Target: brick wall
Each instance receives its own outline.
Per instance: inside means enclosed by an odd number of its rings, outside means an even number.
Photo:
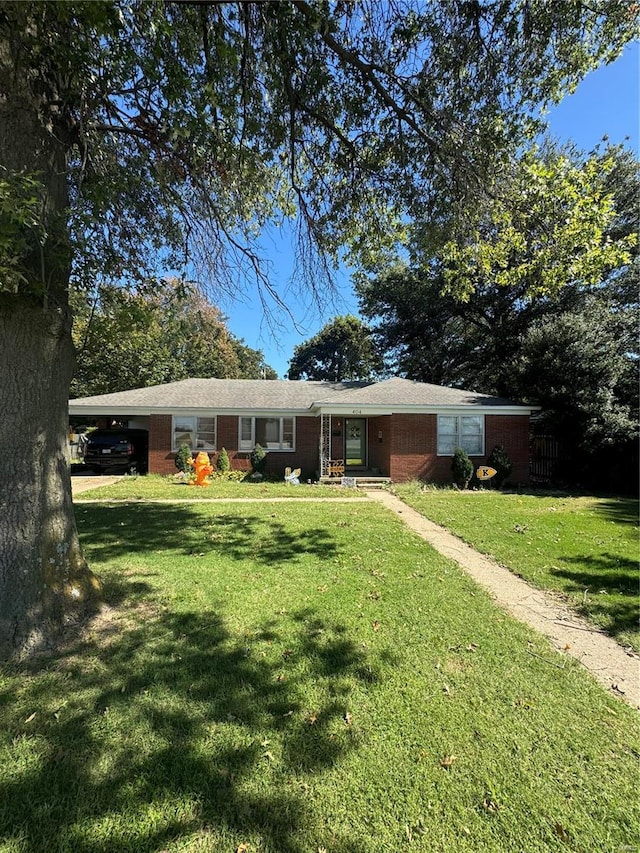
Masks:
[[[515,416],[497,415],[485,417],[485,449],[488,456],[498,443],[503,446],[513,465],[513,471],[509,479],[515,483],[529,483],[530,435],[529,416]]]
[[[319,465],[319,439],[320,419],[313,417],[296,417],[296,453],[269,451],[266,468],[267,472],[284,476],[284,469],[288,466],[302,468],[302,472],[305,477],[313,477]],[[171,436],[172,419],[170,415],[151,415],[149,419],[149,473],[165,474],[176,474],[175,454],[171,449],[172,434]],[[251,470],[250,453],[238,450],[238,416],[217,416],[217,449],[226,448],[232,469]],[[213,451],[210,455],[213,465],[218,455]]]
[[[391,418],[391,431],[390,476],[393,481],[400,482],[416,479],[438,483],[451,483],[451,457],[437,457],[437,415],[425,415],[395,414]],[[472,461],[475,468],[484,463],[496,444],[503,445],[513,464],[512,482],[528,483],[529,475],[529,416],[485,415],[485,457],[472,456]]]
[[[172,422],[172,415],[157,415],[151,414],[149,418],[149,472],[159,474],[175,474],[175,454],[171,452],[172,434],[171,436]]]
[[[368,465],[370,469],[377,469],[382,476],[390,476],[391,442],[392,419],[390,415],[368,418]]]
[[[390,476],[393,481],[400,482],[416,479],[435,482],[446,482],[450,480],[450,459],[436,456],[436,439],[437,419],[436,415],[422,415],[396,414],[391,417]]]
[[[437,415],[396,414],[391,416],[368,418],[369,452],[369,468],[378,468],[381,474],[399,482],[415,479],[438,483],[451,483],[451,457],[438,457],[436,452],[437,430]],[[513,464],[512,482],[526,483],[529,479],[529,416],[485,415],[485,457],[471,457],[475,467],[485,463],[495,444],[503,445]],[[304,478],[313,477],[319,466],[319,441],[320,417],[296,417],[296,453],[269,451],[266,470],[279,476],[284,474],[285,467],[300,467]],[[149,419],[149,469],[150,473],[171,474],[176,472],[174,461],[176,455],[171,450],[171,428],[172,420],[170,415],[151,415]],[[233,469],[250,470],[250,453],[238,451],[238,416],[217,416],[217,446],[226,448]],[[341,458],[344,453],[343,436],[332,436],[332,458]],[[216,454],[211,454],[214,465]],[[381,431],[382,439],[377,438]]]

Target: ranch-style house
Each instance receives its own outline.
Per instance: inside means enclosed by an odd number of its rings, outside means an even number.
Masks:
[[[451,482],[451,459],[457,446],[465,449],[476,466],[483,465],[495,445],[502,445],[513,463],[512,482],[525,483],[529,478],[529,418],[535,408],[479,393],[396,378],[373,382],[343,382],[205,379],[193,378],[157,386],[72,400],[69,409],[71,417],[93,419],[101,426],[117,425],[149,430],[149,473],[175,474],[175,454],[186,443],[194,453],[204,449],[213,458],[224,446],[234,469],[250,469],[250,453],[258,443],[268,452],[266,472],[281,475],[286,467],[301,468],[303,479],[345,474],[352,477],[379,476],[398,482],[416,479],[437,483]]]

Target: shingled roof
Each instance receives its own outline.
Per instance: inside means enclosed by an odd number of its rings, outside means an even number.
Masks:
[[[476,392],[394,378],[378,382],[346,382],[336,383],[309,381],[226,379],[206,379],[194,378],[151,387],[70,400],[70,414],[145,412],[177,412],[181,410],[288,411],[286,412],[325,410],[335,406],[342,408],[348,406],[362,409],[363,415],[368,407],[392,410],[396,408],[422,409],[448,407],[521,407],[503,398],[487,396]]]
[[[516,404],[504,398],[487,396],[477,392],[418,382],[397,377],[380,382],[368,384],[362,387],[337,391],[326,401],[350,405],[374,405],[391,406],[395,405],[424,407],[457,406],[512,406]]]

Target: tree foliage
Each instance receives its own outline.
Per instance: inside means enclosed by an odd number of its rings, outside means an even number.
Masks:
[[[371,378],[382,369],[382,358],[376,351],[369,329],[354,315],[346,315],[335,318],[321,329],[317,334],[307,341],[295,347],[287,377],[292,380],[301,379],[337,382],[344,380],[365,380]]]
[[[602,301],[591,300],[578,311],[567,311],[547,316],[531,328],[523,338],[519,355],[513,366],[515,379],[528,401],[534,400],[542,406],[544,418],[551,432],[571,441],[567,443],[583,451],[589,451],[605,446],[623,443],[637,433],[637,391],[634,396],[636,405],[620,393],[622,386],[629,384],[630,374],[635,378],[637,388],[637,360],[629,358],[624,338],[619,335],[617,319]]]
[[[470,237],[447,241],[440,254],[444,290],[466,302],[478,282],[490,281],[498,286],[516,288],[526,297],[553,296],[569,283],[577,281],[589,285],[597,285],[608,271],[630,262],[630,250],[637,240],[637,235],[626,234],[613,241],[607,232],[614,216],[614,199],[604,179],[614,166],[613,157],[593,156],[576,165],[567,155],[550,151],[540,153],[534,148],[512,164],[507,174],[501,177],[496,194],[480,212],[478,226]]]
[[[102,286],[91,303],[81,296],[75,299],[82,302],[74,324],[74,337],[77,353],[77,367],[72,386],[72,394],[79,397],[125,390],[169,382],[191,377],[210,378],[274,378],[276,374],[264,361],[262,353],[248,347],[229,332],[223,314],[198,291],[174,280],[169,280],[157,285],[152,291],[130,292],[120,287]]]
[[[360,284],[361,311],[376,322],[374,332],[390,369],[415,379],[467,388],[543,406],[545,428],[561,438],[565,446],[585,456],[616,444],[620,448],[636,431],[638,407],[638,229],[639,164],[633,153],[619,147],[597,151],[588,159],[573,151],[574,169],[585,167],[589,182],[575,204],[575,215],[559,200],[553,212],[553,184],[545,219],[537,222],[531,210],[531,229],[561,235],[565,225],[575,234],[584,198],[601,198],[600,242],[590,246],[584,276],[575,278],[577,266],[571,264],[569,243],[560,236],[558,246],[560,261],[554,268],[551,243],[546,243],[546,260],[557,273],[563,268],[566,276],[563,286],[550,292],[529,275],[521,275],[525,255],[514,248],[509,258],[515,267],[497,265],[497,252],[486,269],[478,263],[470,274],[467,301],[462,301],[447,289],[442,258],[425,256],[419,266],[395,268],[378,278]],[[513,197],[515,214],[509,216],[504,230],[487,226],[488,241],[504,247],[512,234],[509,222],[524,214],[517,194]],[[593,220],[586,216],[586,234],[592,233]],[[601,275],[593,280],[594,258]],[[577,254],[586,240],[576,237]],[[538,261],[532,249],[530,272]],[[593,165],[598,160],[604,165],[599,173]],[[576,457],[572,475],[581,467]],[[510,197],[506,195],[499,201],[502,207]],[[605,248],[598,260],[598,246]]]
[[[6,2],[0,14],[7,87],[16,73],[26,82],[16,93],[45,131],[55,133],[69,187],[76,278],[147,276],[160,246],[172,268],[181,269],[186,258],[234,272],[255,272],[256,239],[264,223],[295,216],[315,246],[334,253],[347,244],[363,259],[376,257],[397,231],[392,225],[429,205],[444,210],[469,198],[506,149],[535,127],[531,114],[571,90],[588,70],[613,58],[634,35],[633,4],[610,0],[596,8],[564,0],[548,5],[523,1],[422,3],[418,0],[324,4],[297,1],[266,3],[114,2],[74,3]],[[49,219],[67,215],[49,206],[30,233],[34,244],[51,226]],[[13,258],[22,289],[35,287],[32,268]],[[43,166],[14,156],[8,164],[11,174]],[[24,223],[14,223],[15,243],[25,235]]]
[[[534,233],[560,234],[569,221],[574,233],[584,197],[568,205],[557,200],[553,209],[554,190],[552,181],[544,218],[523,211],[519,194],[502,196],[500,208],[512,199],[515,212],[507,217],[511,221],[521,215],[530,221],[529,261],[520,251],[503,252],[504,264],[476,265],[470,274],[467,301],[461,300],[458,288],[447,287],[446,272],[451,273],[451,247],[434,256],[416,250],[414,265],[396,265],[377,277],[358,283],[362,313],[375,322],[374,332],[391,370],[419,380],[470,388],[502,396],[521,395],[521,390],[513,379],[511,367],[523,337],[532,326],[546,316],[581,309],[587,299],[596,299],[608,305],[629,353],[637,352],[633,328],[637,318],[637,256],[638,210],[635,200],[640,189],[638,164],[631,152],[618,148],[610,148],[587,159],[585,175],[594,186],[587,195],[600,197],[602,218],[599,242],[590,245],[583,277],[576,277],[578,262],[571,262],[568,238],[559,240],[557,265],[551,255],[553,244],[546,244],[546,257],[556,276],[562,267],[567,276],[562,287],[549,294],[531,271],[538,265],[533,238]],[[512,235],[510,224],[503,229],[487,225],[487,237],[503,248]],[[585,234],[576,241],[583,246],[592,228],[587,222]],[[574,151],[575,170],[585,161]],[[601,173],[593,165],[598,159],[604,164]],[[594,262],[601,272],[594,283]],[[531,275],[520,275],[526,264]]]

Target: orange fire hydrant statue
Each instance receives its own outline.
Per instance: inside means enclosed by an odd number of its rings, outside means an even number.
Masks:
[[[194,460],[195,476],[195,480],[191,485],[204,486],[208,486],[211,484],[207,479],[213,471],[213,467],[210,463],[210,458],[206,452],[199,452]]]

